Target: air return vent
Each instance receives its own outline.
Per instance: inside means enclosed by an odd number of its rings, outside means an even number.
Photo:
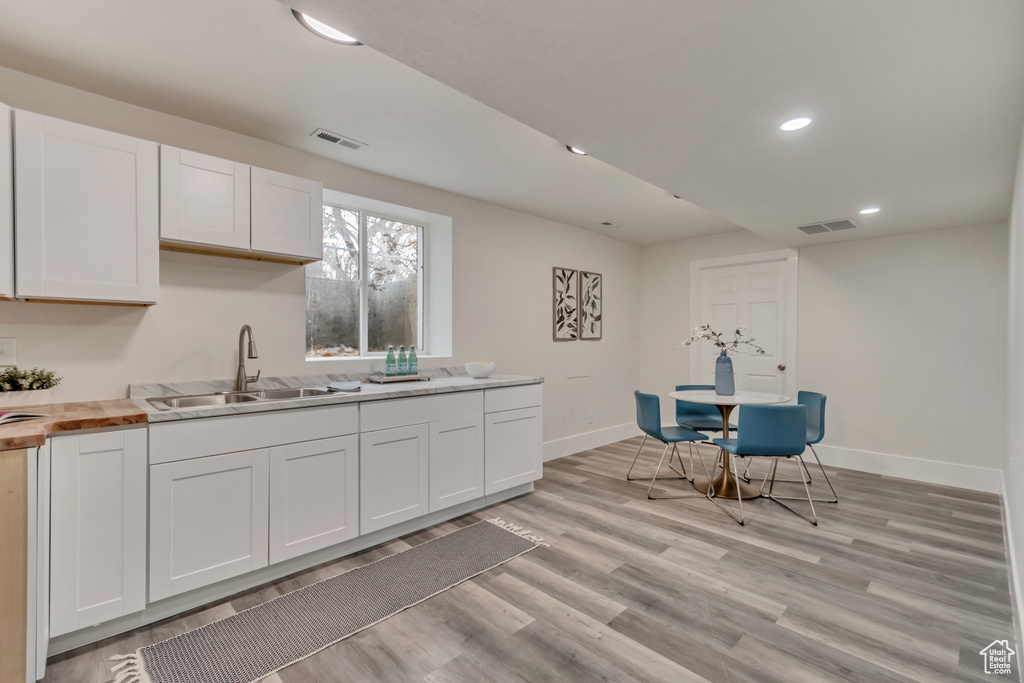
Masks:
[[[805,225],[796,228],[806,234],[811,235],[834,231],[839,231],[859,227],[854,221],[847,219],[839,219],[830,221]]]
[[[353,150],[357,150],[367,146],[367,144],[321,128],[319,128],[310,135],[333,144]]]

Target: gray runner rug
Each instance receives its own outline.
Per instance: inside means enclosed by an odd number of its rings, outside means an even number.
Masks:
[[[126,655],[113,657],[114,683],[253,683],[452,587],[542,545],[542,540],[516,526],[497,519],[479,522],[404,551],[294,591],[266,603]]]

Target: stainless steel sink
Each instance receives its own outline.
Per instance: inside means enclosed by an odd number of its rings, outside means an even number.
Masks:
[[[149,399],[149,402],[157,408],[163,410],[196,407],[208,407],[231,404],[253,402],[259,400],[255,395],[248,393],[220,393],[201,395],[161,397]]]
[[[296,389],[275,389],[263,390],[252,392],[257,398],[268,400],[279,400],[329,395],[331,392],[324,389],[314,388],[298,388]]]
[[[212,407],[231,404],[255,402],[261,400],[287,400],[328,395],[332,392],[318,388],[291,388],[287,389],[273,389],[243,392],[220,392],[208,394],[180,396],[168,396],[148,399],[151,405],[160,410],[168,410],[198,407]]]

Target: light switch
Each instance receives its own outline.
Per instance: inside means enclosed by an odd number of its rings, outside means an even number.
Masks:
[[[17,343],[15,338],[0,338],[0,366],[5,366],[16,365],[17,361]]]

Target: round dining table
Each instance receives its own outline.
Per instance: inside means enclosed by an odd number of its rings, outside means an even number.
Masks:
[[[734,408],[740,405],[760,405],[785,403],[790,400],[788,396],[778,394],[761,392],[739,391],[730,396],[717,394],[714,390],[687,390],[670,392],[668,396],[673,399],[705,404],[715,405],[722,416],[722,438],[730,438],[729,418]],[[731,465],[731,457],[729,452],[723,450],[723,471],[710,482],[714,496],[720,497],[737,498],[740,493],[744,499],[758,497],[760,492],[758,487],[727,476],[727,472]],[[703,493],[707,493],[710,484],[705,480],[698,480],[694,472],[693,486]],[[737,481],[739,488],[737,492]]]

